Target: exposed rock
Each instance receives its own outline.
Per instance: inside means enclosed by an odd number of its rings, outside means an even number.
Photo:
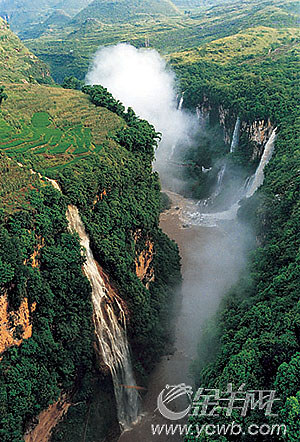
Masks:
[[[58,401],[51,405],[47,409],[40,413],[36,420],[36,425],[31,427],[26,433],[24,437],[25,442],[46,442],[50,440],[52,431],[58,423],[67,412],[71,404],[66,395],[62,395]]]
[[[148,238],[145,242],[145,246],[141,252],[136,254],[136,258],[135,262],[136,268],[136,274],[146,287],[148,290],[150,282],[153,282],[155,278],[153,265],[154,247],[154,243]],[[142,234],[141,231],[137,231],[134,237],[136,243],[140,239]]]
[[[263,120],[259,120],[254,122],[250,127],[248,125],[247,130],[249,134],[249,138],[254,144],[253,150],[253,154],[251,160],[256,160],[254,159],[260,158],[263,152],[263,148],[270,137],[274,129],[269,118],[267,121]]]
[[[31,313],[35,312],[36,304],[35,302],[30,308],[26,297],[17,311],[10,311],[6,293],[0,297],[0,315],[1,319],[0,326],[0,354],[1,354],[10,347],[14,345],[20,346],[24,339],[29,339],[32,335]]]
[[[224,109],[222,105],[220,105],[218,109],[219,115],[219,122],[221,127],[223,127],[224,133],[224,141],[226,144],[230,144],[231,140],[230,132],[229,131],[227,126],[227,120],[229,116],[229,111],[228,109]]]

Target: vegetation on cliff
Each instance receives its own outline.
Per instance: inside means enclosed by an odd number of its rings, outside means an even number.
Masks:
[[[0,272],[2,296],[7,295],[11,322],[14,323],[14,311],[18,310],[22,301],[26,298],[31,309],[32,337],[24,340],[20,347],[12,346],[3,353],[0,366],[1,384],[1,441],[21,441],[26,425],[53,401],[57,400],[61,390],[69,391],[74,387],[74,383],[80,374],[91,368],[93,357],[93,327],[89,285],[81,270],[83,260],[78,239],[69,233],[65,216],[66,206],[66,198],[48,184],[44,183],[9,159],[5,155],[1,155],[1,179]],[[33,255],[38,261],[38,265],[33,266]],[[23,330],[18,331],[22,337]]]
[[[217,315],[199,345],[199,357],[194,367],[197,385],[207,388],[220,388],[225,391],[229,382],[237,389],[244,383],[244,390],[275,389],[281,401],[277,407],[278,418],[266,418],[263,412],[255,411],[242,418],[237,411],[229,418],[224,417],[224,422],[241,422],[245,428],[254,421],[257,425],[267,422],[271,424],[278,423],[287,425],[287,434],[282,440],[295,441],[299,435],[299,381],[300,377],[299,300],[299,203],[300,199],[299,158],[299,112],[298,67],[299,59],[295,32],[283,32],[280,42],[258,50],[256,54],[246,51],[239,56],[235,55],[234,47],[237,39],[244,41],[247,36],[273,32],[266,29],[254,29],[225,40],[218,41],[199,50],[198,56],[194,50],[191,59],[174,60],[177,71],[182,78],[186,105],[192,107],[205,102],[213,109],[221,106],[229,111],[226,123],[232,130],[238,114],[245,123],[251,124],[256,120],[270,119],[273,127],[277,127],[275,153],[266,170],[264,183],[254,196],[243,203],[238,218],[252,226],[259,244],[252,256],[244,276],[225,298]],[[251,157],[251,144],[245,133],[234,156],[236,161],[247,165]],[[191,418],[191,423],[198,424],[206,422],[205,418]],[[213,345],[216,349],[212,354],[204,349]],[[262,440],[245,435],[242,440]],[[212,61],[211,52],[218,51]],[[202,435],[199,440],[206,440],[207,436]],[[197,440],[192,435],[187,440]]]
[[[1,49],[0,54],[0,74],[1,82],[34,83],[38,82],[39,83],[51,84],[53,81],[50,75],[49,69],[46,64],[40,60],[28,50],[15,34],[12,33],[7,23],[0,17],[0,45]]]
[[[128,330],[135,370],[140,382],[144,382],[146,375],[164,352],[170,340],[168,329],[168,312],[175,285],[180,283],[179,257],[177,247],[158,228],[160,205],[160,187],[157,174],[152,172],[152,161],[159,136],[151,125],[137,117],[131,109],[127,110],[102,87],[84,89],[90,96],[78,91],[34,85],[14,85],[8,84],[6,88],[9,98],[1,108],[1,134],[1,241],[0,272],[2,292],[7,294],[12,319],[24,299],[28,299],[29,307],[37,306],[30,316],[33,337],[24,340],[19,347],[12,346],[3,353],[1,364],[1,404],[2,414],[1,441],[20,441],[28,425],[37,415],[65,391],[81,406],[69,408],[67,420],[56,432],[55,440],[76,437],[83,432],[86,416],[90,414],[95,417],[86,430],[88,439],[100,434],[104,437],[108,429],[117,428],[115,409],[109,376],[97,373],[97,363],[93,349],[93,330],[90,286],[81,269],[83,261],[78,238],[68,233],[65,215],[67,203],[72,203],[78,206],[90,237],[96,259],[113,280],[118,293],[126,303],[129,323]],[[136,273],[136,260],[149,241],[153,244],[152,277],[145,286]],[[62,188],[62,195],[45,181],[30,173],[30,168],[58,180]],[[104,401],[106,405],[99,418],[97,408]],[[100,395],[93,395],[96,386]],[[19,166],[16,160],[25,166]]]

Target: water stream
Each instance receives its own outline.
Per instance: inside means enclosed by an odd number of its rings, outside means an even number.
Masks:
[[[157,408],[157,397],[166,386],[180,384],[193,385],[193,380],[189,371],[190,366],[195,357],[200,334],[205,326],[207,319],[213,315],[225,294],[237,280],[246,263],[246,252],[248,231],[241,226],[236,219],[240,199],[250,197],[259,187],[263,181],[263,171],[273,153],[276,134],[276,128],[265,146],[264,153],[255,174],[247,180],[247,185],[241,187],[239,199],[229,209],[222,212],[210,213],[202,213],[203,207],[193,200],[185,198],[175,193],[167,192],[172,202],[172,208],[161,215],[161,227],[179,246],[182,259],[182,269],[183,277],[182,298],[179,302],[178,314],[174,328],[175,332],[175,349],[174,353],[163,358],[152,374],[143,406],[144,414],[142,420],[129,431],[122,434],[120,442],[152,441],[156,439],[162,442],[173,441],[181,441],[182,437],[177,433],[173,435],[162,432],[160,436],[152,434],[154,427],[172,423],[161,416]],[[223,179],[221,170],[219,174],[219,182],[218,191],[221,191]],[[223,226],[223,220],[231,221]],[[237,142],[237,135],[233,146]],[[187,422],[174,422],[183,424]],[[241,124],[237,122],[236,127]]]
[[[90,245],[90,241],[76,206],[69,205],[66,215],[69,225],[69,230],[78,234],[80,239],[80,243],[84,250],[86,259],[83,268],[85,274],[90,282],[92,290],[93,318],[94,322],[97,346],[98,352],[104,364],[109,370],[111,374],[113,382],[118,418],[121,430],[127,430],[137,420],[140,406],[140,401],[139,394],[137,390],[132,368],[131,359],[128,343],[126,329],[126,316],[122,300],[115,293],[110,294],[101,275],[99,266],[93,255]],[[57,182],[30,169],[31,174],[37,174],[40,178],[48,181],[57,190],[61,192],[61,188]],[[22,163],[18,163],[20,167],[23,167]]]
[[[123,430],[128,429],[133,422],[137,419],[139,410],[139,396],[137,390],[131,387],[136,386],[133,374],[126,332],[126,318],[121,299],[116,296],[111,296],[107,289],[99,271],[98,265],[93,255],[90,245],[90,241],[79,214],[77,207],[70,205],[67,211],[67,217],[69,224],[69,229],[79,235],[81,244],[86,253],[86,260],[84,264],[84,272],[90,282],[92,289],[92,300],[94,312],[94,322],[98,349],[104,363],[109,369],[111,373],[113,381],[119,421],[120,425]]]
[[[236,149],[238,146],[239,142],[240,130],[241,122],[240,117],[237,117],[237,118],[233,134],[230,150],[230,153],[234,153]]]

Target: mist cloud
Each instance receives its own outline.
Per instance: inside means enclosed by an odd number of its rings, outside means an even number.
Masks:
[[[118,44],[114,46],[100,48],[96,54],[91,68],[86,79],[87,83],[92,85],[100,84],[106,88],[127,107],[132,107],[138,116],[148,121],[155,126],[155,130],[162,133],[162,141],[157,153],[157,165],[161,167],[170,158],[175,147],[191,144],[193,135],[197,129],[196,118],[183,111],[177,109],[178,105],[175,76],[173,72],[168,68],[165,60],[155,50],[143,49],[138,49],[128,44]]]

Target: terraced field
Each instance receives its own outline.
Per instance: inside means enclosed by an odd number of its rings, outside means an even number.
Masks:
[[[67,163],[76,161],[100,150],[104,144],[114,146],[115,144],[111,137],[124,123],[121,119],[111,112],[103,108],[97,108],[89,101],[88,97],[79,91],[67,90],[57,87],[50,87],[35,85],[5,85],[8,99],[2,106],[0,112],[0,129],[1,133],[0,150],[10,156],[20,161],[38,165],[44,169],[56,169]]]

